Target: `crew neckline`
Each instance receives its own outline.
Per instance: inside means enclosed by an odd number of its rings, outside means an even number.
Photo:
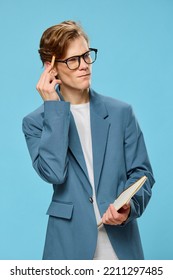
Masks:
[[[89,106],[90,102],[86,102],[88,103],[76,104],[72,104],[70,105],[72,109],[85,108]]]

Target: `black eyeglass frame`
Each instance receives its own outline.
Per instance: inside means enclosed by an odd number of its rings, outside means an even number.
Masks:
[[[68,58],[64,60],[59,60],[55,59],[55,62],[65,63],[70,70],[76,70],[80,67],[81,59],[82,57],[83,59],[85,62],[85,63],[89,64],[93,64],[96,60],[97,59],[97,55],[98,49],[94,48],[89,48],[89,50],[83,54],[81,55],[76,55]],[[78,59],[78,63],[79,63],[78,67],[77,67],[73,69],[69,68],[68,64],[68,60],[73,59],[71,58],[75,58],[77,57]],[[94,51],[95,53],[95,60],[91,62],[87,62],[85,59],[85,55],[91,51]]]

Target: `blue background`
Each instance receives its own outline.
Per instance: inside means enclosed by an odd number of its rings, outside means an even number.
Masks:
[[[142,128],[156,179],[156,183],[153,189],[153,196],[147,209],[139,221],[140,230],[146,259],[173,259],[173,213],[172,208],[173,186],[172,179],[173,169],[173,145],[172,141],[173,133],[172,117],[173,105],[173,0],[100,0],[96,1],[66,0],[32,0],[28,1],[18,0],[0,0],[0,54],[1,58],[0,75],[0,170],[0,259],[41,259],[47,221],[46,211],[52,195],[52,187],[40,179],[32,168],[29,156],[21,129],[22,118],[41,104],[41,99],[35,88],[36,84],[43,69],[37,51],[41,35],[45,29],[64,20],[69,19],[80,21],[90,38],[91,46],[99,49],[98,60],[93,66],[93,78],[92,87],[100,93],[120,99],[131,104]]]

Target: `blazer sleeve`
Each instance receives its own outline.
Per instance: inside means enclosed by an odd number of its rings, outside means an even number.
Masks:
[[[138,179],[144,175],[148,178],[142,188],[135,194],[131,200],[131,212],[129,217],[125,224],[132,220],[141,216],[145,209],[151,197],[152,193],[152,187],[155,181],[153,175],[152,169],[147,152],[144,140],[143,134],[135,117],[132,109],[130,105],[128,109],[129,111],[127,117],[125,129],[125,139],[124,143],[125,151],[125,156],[127,175],[127,179],[125,189],[128,187]]]
[[[23,130],[25,137],[28,149],[31,157],[33,166],[34,168],[41,178],[47,182],[54,184],[61,184],[65,179],[67,174],[68,160],[67,154],[68,144],[68,135],[70,119],[70,105],[68,102],[58,101],[44,101],[44,111],[41,118],[41,114],[31,114],[23,119]]]

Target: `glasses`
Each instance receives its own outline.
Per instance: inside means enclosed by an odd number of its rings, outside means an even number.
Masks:
[[[55,60],[56,62],[65,63],[70,70],[75,70],[79,68],[81,61],[81,59],[82,57],[85,62],[85,63],[90,64],[94,63],[96,61],[97,55],[98,50],[94,48],[89,48],[89,51],[88,51],[81,55],[71,57],[65,60]]]

